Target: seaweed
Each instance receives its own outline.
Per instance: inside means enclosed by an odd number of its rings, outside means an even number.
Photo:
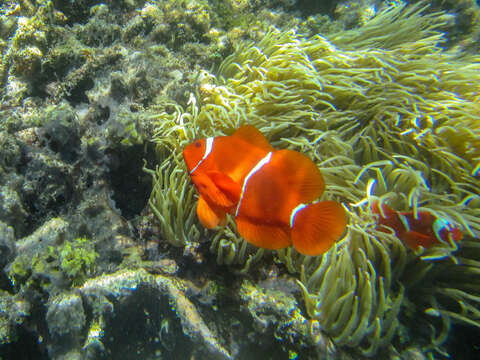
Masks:
[[[58,250],[58,254],[60,262],[60,270],[72,281],[72,285],[78,285],[83,283],[87,278],[87,276],[93,272],[96,258],[98,257],[98,253],[94,249],[94,244],[86,238],[78,238],[73,241],[66,241]],[[56,255],[54,249],[50,247],[49,251]]]

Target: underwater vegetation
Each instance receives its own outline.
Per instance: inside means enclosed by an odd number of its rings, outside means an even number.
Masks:
[[[89,239],[83,238],[78,238],[72,241],[68,241],[58,247],[50,245],[46,246],[40,251],[36,251],[34,255],[26,254],[22,254],[13,261],[10,267],[8,274],[13,285],[19,287],[25,284],[27,287],[33,285],[37,282],[41,287],[48,288],[52,286],[52,282],[67,281],[73,286],[81,285],[94,270],[95,260],[98,256],[93,247],[93,243]],[[51,226],[58,227],[66,226],[57,219],[53,222]]]
[[[62,245],[59,250],[60,266],[61,271],[65,273],[67,277],[71,279],[73,284],[81,284],[85,280],[87,275],[93,271],[95,260],[98,256],[94,249],[92,242],[86,238],[78,238],[74,241],[69,241]]]
[[[439,30],[448,19],[443,12],[425,14],[422,3],[412,6],[398,5],[387,8],[358,29],[329,35],[328,39],[319,35],[307,37],[292,31],[282,32],[273,28],[258,42],[240,45],[234,53],[223,61],[214,74],[204,72],[198,76],[198,93],[192,94],[186,109],[176,105],[176,111],[152,116],[160,164],[153,174],[155,184],[150,203],[168,242],[177,247],[213,238],[211,245],[219,263],[244,265],[246,269],[265,255],[264,251],[253,249],[237,236],[232,222],[215,232],[205,232],[194,216],[195,200],[178,152],[197,138],[232,134],[242,124],[251,124],[258,128],[275,147],[294,149],[307,155],[315,162],[325,179],[327,189],[321,200],[335,200],[344,204],[349,217],[346,234],[321,257],[307,257],[287,248],[271,254],[291,272],[299,275],[307,314],[331,339],[336,348],[347,348],[366,356],[373,356],[379,352],[400,352],[415,344],[426,353],[447,355],[444,345],[454,324],[458,323],[476,328],[480,328],[480,264],[478,257],[480,222],[480,104],[479,99],[480,57],[459,52],[442,50],[443,35]],[[374,202],[386,203],[399,211],[426,212],[458,227],[465,237],[457,244],[453,239],[428,249],[409,250],[394,234],[377,229],[377,215],[371,210]]]

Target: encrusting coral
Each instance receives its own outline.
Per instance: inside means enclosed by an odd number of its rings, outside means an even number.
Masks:
[[[445,20],[442,13],[423,15],[425,8],[419,6],[390,6],[359,29],[330,36],[330,40],[320,36],[306,38],[292,31],[282,33],[273,28],[258,42],[242,46],[222,63],[216,75],[205,73],[199,75],[198,96],[191,96],[188,109],[177,108],[172,114],[164,112],[151,118],[158,126],[155,139],[163,165],[153,174],[156,181],[150,204],[160,221],[165,238],[177,247],[198,240],[199,229],[193,214],[194,202],[179,155],[184,145],[197,138],[230,134],[240,125],[246,123],[254,125],[278,148],[292,148],[306,154],[316,162],[326,180],[325,198],[343,201],[351,218],[345,236],[323,256],[314,258],[302,256],[289,249],[276,252],[277,257],[292,272],[301,273],[301,283],[309,316],[317,320],[336,345],[352,347],[364,355],[371,356],[395,337],[398,329],[414,322],[413,314],[424,319],[427,329],[433,329],[431,338],[420,342],[426,351],[441,351],[452,321],[480,327],[479,289],[470,279],[478,274],[479,262],[468,249],[478,249],[479,218],[480,106],[478,97],[480,80],[480,58],[441,50],[442,35],[438,30]],[[372,200],[385,201],[398,210],[427,211],[460,227],[467,239],[459,244],[453,242],[429,249],[409,251],[393,233],[378,232],[371,206]],[[215,234],[212,246],[216,250],[219,263],[235,264],[259,260],[236,235],[230,225]],[[408,345],[408,341],[395,340],[400,349]],[[419,293],[426,294],[421,302],[414,301]],[[422,268],[415,280],[410,279],[418,268]]]

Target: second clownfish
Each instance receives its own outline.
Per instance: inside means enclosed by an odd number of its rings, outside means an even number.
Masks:
[[[233,135],[198,140],[184,148],[183,155],[190,176],[200,195],[197,206],[197,214],[202,224],[209,229],[226,224],[226,213],[234,215],[238,231],[243,238],[258,247],[269,249],[281,249],[293,245],[296,250],[305,255],[317,255],[326,251],[345,232],[346,222],[346,213],[341,205],[333,201],[318,201],[325,188],[323,177],[315,164],[307,156],[292,150],[277,150],[272,147],[262,133],[252,126],[248,125],[239,128]]]
[[[377,217],[377,222],[381,231],[388,232],[388,228],[392,229],[397,237],[410,249],[416,249],[420,247],[427,249],[435,245],[442,244],[447,244],[452,241],[457,242],[461,240],[463,235],[459,228],[445,219],[436,217],[432,214],[426,211],[419,211],[416,217],[413,211],[405,212],[396,211],[386,204],[375,201],[372,205],[372,211]]]

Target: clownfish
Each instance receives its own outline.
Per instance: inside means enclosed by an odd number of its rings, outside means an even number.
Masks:
[[[377,216],[378,229],[385,232],[389,231],[387,227],[392,229],[397,237],[410,249],[416,249],[420,247],[427,249],[435,245],[443,243],[450,243],[450,237],[455,243],[462,239],[463,235],[459,228],[445,219],[436,217],[432,214],[426,211],[419,211],[416,218],[413,211],[407,212],[399,212],[394,210],[383,202],[381,205],[376,201],[372,203],[372,210]]]
[[[189,175],[199,194],[197,214],[200,221],[207,229],[225,225],[227,213],[234,215],[239,234],[247,241],[258,247],[269,249],[281,249],[293,245],[298,252],[307,255],[317,255],[326,251],[344,232],[347,220],[345,211],[341,205],[333,201],[318,201],[325,188],[323,177],[314,162],[301,153],[291,150],[275,150],[260,131],[252,126],[246,125],[241,127],[230,136],[212,137],[195,141],[184,149],[183,154]]]

